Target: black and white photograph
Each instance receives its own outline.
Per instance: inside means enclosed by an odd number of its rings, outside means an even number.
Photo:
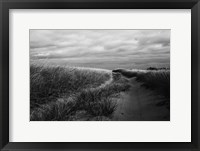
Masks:
[[[29,29],[29,36],[30,76],[30,121],[170,121],[170,33],[171,29]]]

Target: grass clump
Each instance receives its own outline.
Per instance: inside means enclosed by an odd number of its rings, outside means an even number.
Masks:
[[[158,92],[166,97],[170,97],[170,74],[169,70],[161,70],[157,71],[151,71],[144,73],[140,74],[140,73],[138,74],[136,80],[143,83],[143,87],[144,86],[147,88],[152,89],[158,91]]]
[[[33,121],[65,121],[70,119],[71,115],[73,115],[74,114],[76,110],[75,109],[75,102],[63,102],[55,101],[57,102],[52,102],[45,104],[44,104],[39,107],[35,109],[31,112],[30,120]]]
[[[153,70],[146,72],[141,72],[143,73],[138,72],[136,79],[137,81],[142,83],[142,87],[143,85],[145,88],[153,90],[158,94],[164,97],[163,101],[157,105],[166,105],[168,109],[170,105],[170,71],[168,70]]]

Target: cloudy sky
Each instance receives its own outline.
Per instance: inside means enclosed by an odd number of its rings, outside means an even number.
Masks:
[[[30,59],[32,63],[44,64],[45,63],[56,65],[79,66],[84,67],[103,68],[107,69],[122,68],[130,68],[128,69],[137,68],[146,68],[150,66],[159,67],[169,67],[170,61],[170,30],[30,30]]]

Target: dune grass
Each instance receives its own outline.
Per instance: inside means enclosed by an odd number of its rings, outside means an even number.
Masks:
[[[142,83],[142,87],[143,86],[148,89],[150,89],[154,91],[159,95],[163,96],[163,101],[156,105],[165,105],[168,109],[170,106],[170,71],[168,70],[149,70],[151,71],[143,72],[138,72],[136,79],[137,81]]]
[[[102,83],[110,78],[110,73],[105,71],[105,72],[96,71],[82,70],[74,68],[54,67],[32,66],[31,65],[30,72],[30,88],[31,94],[30,92],[31,102],[31,108],[34,108],[38,106],[38,105],[45,104],[56,99],[60,97],[67,96],[68,96],[73,93],[81,90],[85,88],[96,87],[100,85]]]
[[[30,105],[31,109],[30,114],[30,121],[54,121],[77,120],[103,120],[111,118],[112,114],[116,108],[116,98],[119,93],[123,91],[127,91],[130,87],[127,81],[119,80],[114,82],[111,80],[109,84],[104,84],[112,78],[111,71],[107,70],[96,70],[80,68],[62,67],[38,66],[32,65],[30,69]]]

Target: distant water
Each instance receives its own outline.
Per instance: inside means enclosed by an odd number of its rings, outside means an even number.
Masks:
[[[31,60],[30,63],[32,63],[40,65],[58,65],[65,66],[80,67],[97,68],[103,69],[107,69],[112,70],[117,68],[134,69],[145,69],[149,67],[154,67],[159,68],[164,67],[169,68],[170,66],[169,62],[168,61],[156,63],[152,62],[143,62],[138,63],[133,61],[122,61],[118,60],[114,61],[97,61],[95,62],[94,60],[88,61],[81,60],[71,61],[60,59],[40,59],[36,60]]]

